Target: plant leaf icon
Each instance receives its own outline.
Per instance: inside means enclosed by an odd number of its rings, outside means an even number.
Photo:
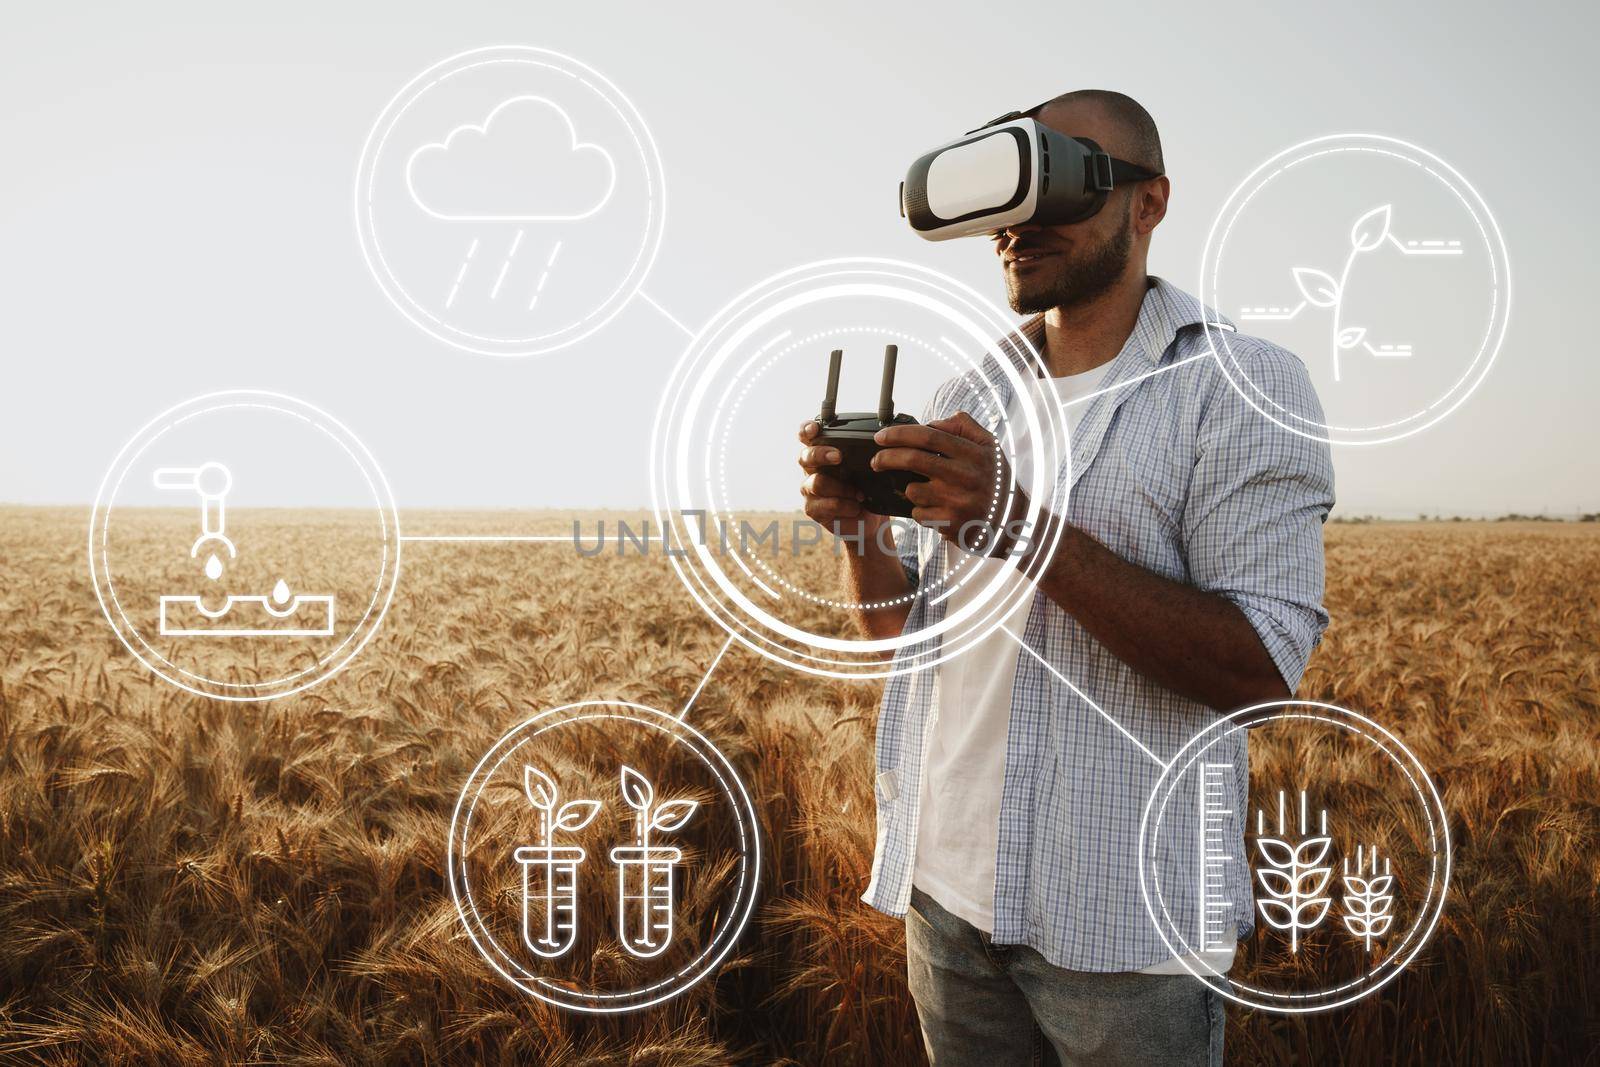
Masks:
[[[1351,349],[1361,343],[1367,333],[1367,328],[1359,326],[1351,326],[1341,330],[1337,337],[1337,344],[1339,349]]]
[[[679,800],[664,803],[658,808],[651,820],[651,829],[664,832],[668,832],[676,830],[686,823],[698,806],[698,802],[690,800]]]
[[[531,765],[524,765],[524,790],[531,804],[540,810],[549,811],[554,807],[558,796],[557,784],[547,773]]]
[[[1332,902],[1331,898],[1322,897],[1300,902],[1294,909],[1295,922],[1301,930],[1309,930],[1317,926],[1324,919],[1330,908]]]
[[[1294,883],[1289,874],[1282,870],[1269,867],[1257,868],[1255,873],[1263,889],[1273,897],[1287,897],[1294,893]]]
[[[1256,841],[1257,849],[1268,862],[1275,868],[1288,868],[1294,863],[1294,852],[1289,844],[1279,839],[1267,837],[1259,837]]]
[[[1295,911],[1287,904],[1277,899],[1265,898],[1256,902],[1263,917],[1273,927],[1280,930],[1289,929],[1295,925]]]
[[[648,810],[653,801],[653,786],[640,772],[624,764],[621,769],[621,789],[624,800],[631,807],[640,811]]]
[[[574,832],[588,825],[597,815],[601,806],[598,801],[585,799],[568,802],[561,806],[555,820],[555,825],[558,829],[568,832]]]
[[[1361,216],[1354,224],[1351,231],[1351,240],[1354,250],[1358,252],[1371,251],[1383,243],[1388,238],[1392,213],[1392,205],[1385,204],[1369,211]]]
[[[1314,866],[1321,863],[1327,855],[1332,843],[1331,837],[1321,836],[1305,838],[1296,848],[1294,860],[1299,866],[1306,867]]]
[[[1331,867],[1301,868],[1296,880],[1296,895],[1307,898],[1316,896],[1325,890],[1330,879],[1332,871]]]
[[[1295,267],[1292,272],[1297,286],[1311,305],[1321,308],[1335,307],[1341,297],[1338,283],[1332,276],[1318,269],[1306,267]]]

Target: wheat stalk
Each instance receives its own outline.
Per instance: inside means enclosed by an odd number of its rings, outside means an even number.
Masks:
[[[1264,921],[1274,929],[1289,931],[1291,952],[1297,952],[1302,930],[1308,932],[1324,921],[1332,900],[1324,894],[1333,868],[1322,864],[1332,844],[1327,832],[1326,809],[1320,812],[1320,833],[1312,837],[1308,827],[1306,794],[1302,789],[1300,796],[1298,841],[1290,844],[1286,822],[1284,792],[1279,792],[1277,837],[1266,836],[1264,813],[1258,808],[1257,852],[1266,865],[1256,869],[1256,877],[1267,896],[1257,901],[1257,907]]]
[[[1373,939],[1382,936],[1391,926],[1393,919],[1392,908],[1394,897],[1390,891],[1394,882],[1389,858],[1384,858],[1382,874],[1378,868],[1378,849],[1372,845],[1370,857],[1370,874],[1362,876],[1363,848],[1358,846],[1353,871],[1348,856],[1343,862],[1343,881],[1346,891],[1342,900],[1344,912],[1343,923],[1352,935],[1363,940],[1366,950],[1371,952]]]

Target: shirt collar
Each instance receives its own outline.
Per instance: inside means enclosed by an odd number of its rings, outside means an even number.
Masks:
[[[1137,348],[1152,365],[1158,364],[1173,341],[1183,329],[1211,323],[1232,330],[1233,324],[1201,303],[1198,299],[1157,276],[1151,276],[1134,328],[1124,345],[1123,352]],[[1043,357],[1045,342],[1044,316],[1040,314],[1027,319],[1017,331]]]

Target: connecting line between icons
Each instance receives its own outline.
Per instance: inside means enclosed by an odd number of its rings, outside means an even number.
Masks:
[[[1100,395],[1118,390],[1199,360],[1211,358],[1211,353],[1207,351],[1184,359],[1135,377],[1069,400],[1060,405],[1062,409],[1087,402]],[[1221,328],[1225,328],[1218,324],[1211,324]]]
[[[681,721],[687,714],[710,679],[715,670],[734,641],[734,637],[730,635],[708,667],[703,677],[676,717]]]
[[[1108,713],[1080,689],[1066,678],[1052,665],[1041,656],[1008,626],[1002,625],[1000,628],[1053,675],[1056,679],[1066,686],[1090,707],[1104,718],[1164,771],[1169,770],[1169,764],[1161,759],[1113,716]]]
[[[636,293],[642,300],[653,308],[670,323],[692,340],[697,334],[669,312],[659,303],[641,288]]]
[[[459,542],[463,543],[482,542],[550,542],[571,541],[570,535],[402,535],[399,539],[403,542]]]
[[[552,534],[548,535],[402,535],[399,539],[403,542],[477,543],[576,543],[576,537],[571,534]],[[629,534],[630,541],[644,540],[648,542],[666,544],[665,537],[646,535],[641,539]]]
[[[561,534],[557,535],[404,535],[399,539],[410,542],[469,543],[554,543],[574,540],[571,535]],[[714,657],[701,679],[675,718],[682,720],[693,706],[734,641],[734,637],[730,635]],[[665,544],[665,538],[651,538],[652,542],[658,540]]]

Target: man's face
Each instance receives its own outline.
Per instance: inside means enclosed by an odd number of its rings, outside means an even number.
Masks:
[[[1002,260],[1009,303],[1016,312],[1029,315],[1057,307],[1074,308],[1094,301],[1127,272],[1133,251],[1133,188],[1114,190],[1096,215],[1079,223],[1055,226],[1020,225],[994,235],[996,252]],[[1109,154],[1127,159],[1130,148],[1120,130],[1094,106],[1066,104],[1046,108],[1037,118],[1042,123],[1068,135],[1092,138]]]
[[[1054,227],[1020,226],[996,235],[996,250],[1002,259],[1009,305],[1020,314],[1040,313],[1055,307],[1072,308],[1089,303],[1109,289],[1126,273],[1132,250],[1132,201],[1128,192],[1113,192],[1097,216],[1079,223]]]

